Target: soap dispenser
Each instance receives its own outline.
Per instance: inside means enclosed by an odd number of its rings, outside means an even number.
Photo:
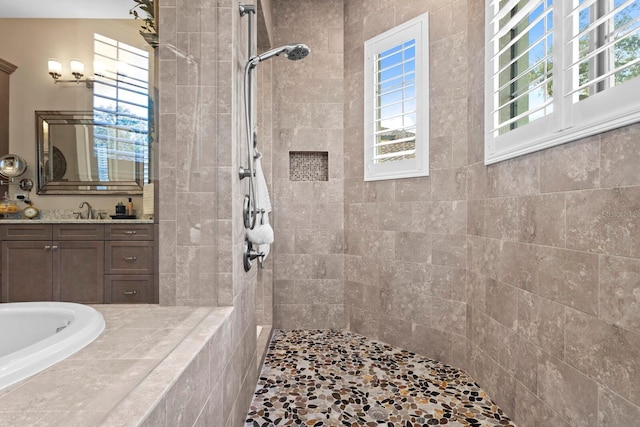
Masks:
[[[131,216],[135,215],[134,214],[134,209],[133,205],[132,198],[128,198],[128,201],[126,205],[126,215]]]

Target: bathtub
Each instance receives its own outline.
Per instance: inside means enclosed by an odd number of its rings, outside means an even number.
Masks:
[[[101,334],[105,326],[103,315],[91,307],[81,304],[57,302],[0,303],[0,390],[41,371],[64,359],[86,346]]]

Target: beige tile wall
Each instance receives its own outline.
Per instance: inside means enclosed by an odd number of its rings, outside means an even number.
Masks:
[[[401,346],[450,363],[463,364],[466,351],[466,295],[465,280],[467,264],[467,170],[466,166],[467,112],[467,89],[466,84],[467,62],[467,10],[465,1],[426,2],[422,1],[397,2],[385,1],[380,2],[348,1],[345,5],[345,194],[345,296],[349,328],[354,331]],[[429,177],[363,183],[363,46],[365,40],[426,11],[430,12],[430,66],[431,80],[430,173]]]
[[[247,42],[247,19],[239,17],[238,0],[220,0],[213,2],[182,0],[160,0],[160,89],[159,150],[160,302],[164,305],[205,305],[234,306],[227,337],[223,344],[230,357],[208,363],[194,363],[185,379],[205,377],[209,371],[217,371],[223,380],[203,404],[189,412],[204,410],[195,425],[235,426],[242,423],[257,379],[256,365],[255,270],[249,275],[242,268],[242,246],[244,235],[241,212],[246,183],[239,181],[237,174],[238,167],[247,160],[241,132],[243,124],[242,84]],[[193,57],[192,63],[174,54],[168,44]],[[167,407],[183,404],[184,396],[177,396],[176,404],[167,401]]]
[[[265,61],[255,69],[256,95],[256,120],[258,139],[258,148],[262,155],[261,161],[272,203],[274,208],[272,171],[273,155],[273,87],[272,83],[273,75],[272,65],[274,61]],[[273,250],[265,261],[263,268],[257,269],[256,306],[256,320],[259,325],[273,325],[273,259],[275,254]],[[266,24],[266,18],[272,15],[271,2],[262,1],[258,3],[256,20],[258,29],[257,38],[257,50],[253,53],[258,54],[271,49],[269,38],[269,33],[273,34],[272,26]],[[274,213],[269,216],[272,227]]]
[[[640,274],[640,177],[636,145],[640,127],[636,125],[488,167],[483,165],[483,4],[474,0],[419,1],[309,0],[298,2],[275,0],[274,7],[275,45],[301,40],[311,46],[313,55],[298,64],[274,57],[261,79],[272,81],[272,119],[271,173],[276,239],[271,263],[275,327],[344,327],[466,368],[520,426],[616,426],[635,423],[639,414],[640,327],[637,292]],[[236,1],[226,0],[214,4],[176,0],[161,1],[162,41],[186,50],[200,60],[198,69],[163,50],[160,68],[160,296],[163,304],[215,304],[235,306],[229,345],[232,361],[223,367],[226,377],[222,401],[226,426],[238,424],[256,380],[249,366],[255,355],[255,270],[245,275],[240,264],[244,231],[239,220],[245,186],[234,175],[244,159],[240,71],[245,61],[246,23],[239,19]],[[425,11],[431,12],[431,177],[366,183],[362,182],[362,69],[364,40]],[[288,151],[329,151],[329,182],[288,182]],[[263,298],[270,281],[265,269],[260,280]],[[262,103],[262,126],[266,126],[269,107]]]
[[[483,165],[483,34],[484,16],[483,1],[447,1],[369,2],[345,1],[345,241],[345,297],[350,329],[465,367],[520,426],[617,426],[635,422],[640,414],[640,324],[638,291],[640,284],[640,152],[637,148],[640,125],[634,125],[491,166]],[[362,86],[362,41],[424,11],[430,11],[431,85],[431,177],[375,183],[362,183]]]
[[[275,328],[340,328],[344,326],[343,187],[343,2],[336,0],[274,0],[273,5],[275,46],[297,42],[307,43],[312,54],[302,61],[289,61],[282,57],[272,59],[273,75],[273,184],[272,200],[277,207],[274,213],[275,253],[267,263],[272,263],[273,275],[274,322]],[[329,181],[289,181],[289,151],[325,151],[329,153]]]

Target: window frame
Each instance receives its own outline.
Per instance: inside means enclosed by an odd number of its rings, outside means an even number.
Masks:
[[[364,48],[364,181],[370,181],[429,176],[429,39],[428,12],[419,16],[365,41]],[[374,147],[376,142],[375,127],[375,116],[376,106],[374,90],[376,56],[381,53],[412,40],[415,39],[415,90],[416,104],[415,157],[410,159],[403,159],[376,164],[373,160]]]
[[[115,149],[104,149],[105,153],[95,153],[98,164],[98,171],[101,181],[109,181],[108,173],[110,166],[103,166],[113,158],[130,157],[140,170],[135,172],[141,174],[143,183],[149,183],[150,157],[150,142],[152,121],[150,116],[151,108],[149,95],[151,64],[148,52],[131,44],[100,33],[94,33],[94,63],[101,62],[105,68],[94,76],[94,86],[104,85],[115,91],[115,95],[109,96],[95,89],[92,97],[95,126],[94,127],[94,138],[98,138],[95,131],[103,127],[114,129],[116,133],[124,132],[137,136],[124,138],[119,135],[115,137]],[[139,129],[119,123],[122,118],[129,118],[144,124],[143,129]],[[141,116],[129,111],[123,113],[122,108],[132,107],[144,110],[146,116]],[[131,99],[125,99],[132,94],[142,97],[147,104],[138,102]],[[141,150],[130,150],[124,149],[119,146],[125,144],[140,146]],[[107,109],[104,105],[100,105],[103,101],[112,102],[115,106],[115,110]],[[134,71],[133,76],[117,68],[121,65]],[[115,123],[103,123],[100,118],[104,119],[101,115],[110,117]],[[98,45],[111,47],[111,52],[107,53],[104,47],[99,50]],[[147,140],[142,143],[135,137],[139,136]],[[115,64],[112,68],[106,67],[107,62]],[[138,64],[134,64],[132,57],[138,60]]]
[[[499,77],[494,77],[494,46],[498,43],[493,41],[492,20],[499,0],[485,0],[485,164],[491,164],[604,132],[640,121],[640,99],[637,95],[640,91],[640,78],[634,78],[616,86],[609,87],[578,102],[574,102],[571,95],[577,78],[572,67],[574,51],[571,44],[565,42],[573,38],[573,23],[570,13],[575,7],[573,1],[553,1],[553,55],[554,69],[552,77],[553,91],[553,112],[544,117],[501,135],[495,136],[492,131],[496,120],[493,112],[497,107],[494,91]]]

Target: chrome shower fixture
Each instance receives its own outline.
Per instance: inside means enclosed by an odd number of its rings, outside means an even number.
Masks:
[[[276,56],[280,56],[282,53],[287,59],[294,60],[299,60],[304,58],[309,55],[310,51],[309,47],[307,45],[300,43],[290,44],[272,49],[262,54],[252,57],[248,62],[247,67],[254,68],[258,63]]]
[[[246,64],[244,70],[244,96],[247,148],[247,168],[240,167],[239,174],[240,179],[249,178],[249,190],[244,199],[243,210],[244,226],[248,229],[253,229],[256,223],[257,213],[255,206],[255,186],[253,180],[255,174],[253,164],[255,155],[257,154],[257,139],[254,129],[253,106],[253,86],[252,73],[257,64],[273,57],[282,55],[291,60],[298,60],[306,58],[310,54],[310,49],[306,44],[300,43],[294,43],[278,47],[256,56],[251,56],[251,47],[249,47],[249,59]],[[241,9],[241,14],[249,13],[246,9]],[[253,36],[250,30],[250,39]],[[250,24],[249,29],[253,27]]]
[[[310,50],[307,45],[300,43],[289,44],[270,50],[259,55],[253,55],[253,17],[256,13],[256,5],[249,5],[239,4],[240,16],[248,15],[248,60],[244,68],[244,102],[247,150],[247,168],[239,167],[239,180],[248,178],[248,194],[245,195],[243,203],[243,221],[246,229],[254,229],[258,213],[256,206],[255,172],[254,165],[255,158],[261,155],[257,149],[257,136],[254,130],[255,126],[253,114],[254,110],[253,95],[254,88],[252,76],[253,69],[261,62],[276,56],[282,55],[291,60],[300,60],[309,55]],[[248,272],[251,267],[251,260],[264,257],[263,253],[256,252],[247,239],[244,250],[244,269]]]

